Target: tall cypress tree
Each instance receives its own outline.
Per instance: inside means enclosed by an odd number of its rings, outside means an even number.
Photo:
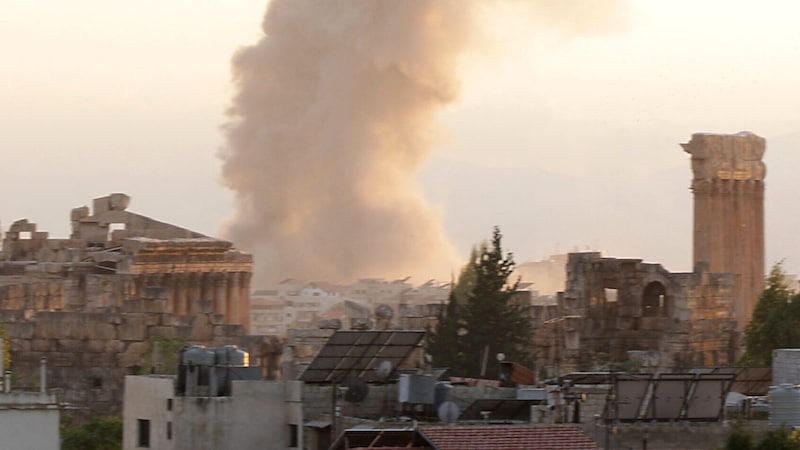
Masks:
[[[529,354],[531,333],[531,325],[528,313],[528,305],[516,305],[513,300],[519,284],[519,280],[512,282],[508,281],[515,268],[513,253],[502,254],[502,235],[498,227],[494,227],[490,244],[484,248],[476,262],[476,279],[471,293],[468,297],[463,317],[466,333],[463,337],[465,365],[467,376],[478,377],[482,375],[494,378],[499,372],[499,365],[496,356],[499,352],[505,354],[508,360],[526,364],[530,362]]]
[[[509,282],[509,278],[515,269],[512,253],[503,254],[500,229],[495,227],[491,241],[480,246],[478,251],[473,250],[470,260],[461,273],[457,287],[461,287],[460,291],[455,287],[440,318],[439,324],[429,340],[428,349],[436,365],[450,367],[452,375],[495,378],[499,373],[498,353],[504,353],[508,360],[524,364],[530,364],[530,351],[531,325],[528,314],[528,306],[517,304],[513,301],[519,282]]]
[[[462,268],[457,281],[453,287],[454,294],[456,302],[460,305],[466,305],[469,297],[474,289],[477,278],[477,264],[480,259],[480,255],[487,250],[487,244],[484,242],[478,246],[474,246],[471,250],[469,258],[466,265]]]
[[[428,330],[427,341],[427,352],[432,356],[432,364],[436,367],[444,368],[445,367],[450,368],[451,373],[460,373],[462,368],[460,362],[461,345],[458,333],[461,327],[460,310],[456,297],[454,288],[451,288],[447,303],[442,304],[438,316],[438,321],[435,330]]]

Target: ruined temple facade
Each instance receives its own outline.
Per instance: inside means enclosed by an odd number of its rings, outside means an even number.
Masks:
[[[235,250],[230,242],[216,239],[127,211],[130,198],[123,193],[94,199],[92,212],[86,207],[74,208],[71,213],[72,234],[69,239],[50,239],[47,232],[37,231],[36,224],[23,219],[13,223],[3,239],[0,277],[0,309],[17,309],[30,292],[43,292],[35,309],[79,311],[121,307],[125,300],[140,298],[147,287],[161,288],[165,303],[165,311],[181,315],[190,315],[196,312],[198,301],[212,301],[214,312],[225,316],[225,323],[246,325],[248,321],[248,307],[252,261],[251,255]]]
[[[744,132],[731,135],[699,133],[693,135],[689,143],[682,145],[685,151],[691,155],[693,178],[691,187],[694,194],[694,267],[718,273],[729,273],[738,275],[734,308],[740,330],[748,323],[762,289],[765,270],[764,245],[764,181],[766,173],[765,165],[762,161],[766,146],[765,139],[754,134]]]
[[[694,207],[694,270],[690,273],[671,273],[658,264],[646,263],[639,259],[607,258],[598,253],[574,253],[569,255],[566,265],[567,278],[564,292],[558,293],[556,307],[546,311],[546,317],[540,317],[532,345],[539,365],[551,374],[572,370],[589,370],[627,363],[633,368],[655,371],[681,370],[696,367],[733,365],[741,352],[741,331],[749,320],[763,286],[764,269],[764,179],[766,170],[762,159],[765,149],[765,139],[750,133],[722,135],[699,133],[681,147],[692,156]]]
[[[68,239],[52,239],[26,219],[15,221],[5,234],[0,259],[0,320],[11,342],[14,379],[23,387],[36,381],[41,357],[47,359],[50,384],[60,395],[59,400],[73,406],[82,415],[115,414],[120,411],[124,376],[145,371],[174,369],[167,358],[178,350],[168,345],[195,344],[214,346],[233,344],[247,347],[257,361],[269,339],[247,336],[252,255],[234,249],[230,242],[213,238],[128,211],[129,197],[122,193],[94,199],[92,210],[85,206],[71,210],[72,233]]]

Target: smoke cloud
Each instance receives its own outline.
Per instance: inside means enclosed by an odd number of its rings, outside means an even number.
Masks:
[[[272,0],[262,25],[264,35],[256,45],[239,50],[233,59],[233,78],[237,90],[224,128],[228,144],[222,151],[224,183],[235,192],[237,211],[226,232],[238,246],[253,252],[256,258],[256,283],[273,282],[285,277],[346,281],[369,276],[443,276],[457,266],[455,253],[446,236],[438,212],[424,201],[414,177],[437,139],[435,113],[458,96],[457,59],[467,43],[472,27],[468,4],[459,0],[376,1],[372,0]]]
[[[485,64],[490,60],[479,55],[493,54],[508,59],[532,57],[508,52],[533,29],[565,37],[606,33],[624,21],[626,7],[622,0],[525,0],[483,1],[451,0],[271,0],[262,27],[264,35],[257,44],[239,50],[233,58],[233,78],[236,90],[224,129],[228,143],[222,150],[223,182],[235,192],[237,212],[227,225],[226,234],[240,247],[255,253],[257,286],[287,277],[347,282],[359,277],[442,277],[458,271],[459,261],[445,234],[440,214],[425,201],[417,184],[416,174],[442,136],[437,132],[436,114],[458,97],[461,66],[469,64],[465,48]]]

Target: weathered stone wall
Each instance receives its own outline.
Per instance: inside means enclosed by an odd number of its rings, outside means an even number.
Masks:
[[[545,372],[550,375],[571,370],[589,370],[612,363],[623,363],[631,360],[632,352],[637,354],[638,363],[646,370],[665,370],[728,364],[734,362],[737,334],[733,312],[735,276],[728,274],[694,273],[670,273],[658,264],[644,263],[639,259],[604,258],[598,253],[574,253],[569,255],[566,290],[558,296],[557,316],[535,327],[533,343],[539,367],[550,367]]]
[[[149,299],[127,301],[121,311],[112,312],[39,311],[26,315],[24,311],[0,311],[0,321],[5,324],[12,347],[12,358],[15,383],[21,387],[38,388],[40,358],[47,357],[49,386],[59,394],[59,400],[77,408],[78,415],[119,414],[121,406],[124,376],[146,371],[154,364],[160,365],[160,370],[173,370],[177,368],[165,367],[167,356],[161,356],[162,361],[154,361],[151,351],[155,341],[173,341],[217,347],[230,344],[239,345],[258,355],[265,337],[246,337],[242,326],[223,324],[222,317],[206,306],[206,310],[192,316],[179,316],[163,312],[163,302]]]
[[[36,225],[24,219],[15,222],[4,236],[0,262],[0,323],[6,327],[11,345],[15,384],[30,388],[38,382],[39,360],[47,357],[50,376],[49,386],[57,390],[60,399],[73,407],[76,415],[119,414],[121,405],[123,376],[151,368],[175,370],[181,343],[214,346],[234,344],[250,350],[255,362],[271,363],[267,375],[274,369],[276,356],[280,351],[270,337],[246,337],[252,256],[234,249],[232,243],[212,238],[126,211],[130,198],[122,193],[94,199],[92,215],[88,207],[74,208],[71,213],[72,233],[69,239],[49,239],[47,233],[38,231]],[[163,348],[152,352],[159,342]]]
[[[708,367],[733,364],[738,358],[739,342],[741,333],[737,331],[737,317],[735,311],[735,304],[737,296],[736,288],[739,284],[739,276],[732,274],[718,274],[702,272],[697,272],[691,275],[686,308],[691,312],[688,317],[690,354],[685,356],[691,359],[678,362],[677,367],[687,368],[704,366]]]

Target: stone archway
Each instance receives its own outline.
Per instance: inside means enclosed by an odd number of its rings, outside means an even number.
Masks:
[[[652,281],[646,285],[643,291],[641,304],[642,306],[642,317],[648,317],[667,316],[668,311],[666,290],[663,284],[657,281]]]

